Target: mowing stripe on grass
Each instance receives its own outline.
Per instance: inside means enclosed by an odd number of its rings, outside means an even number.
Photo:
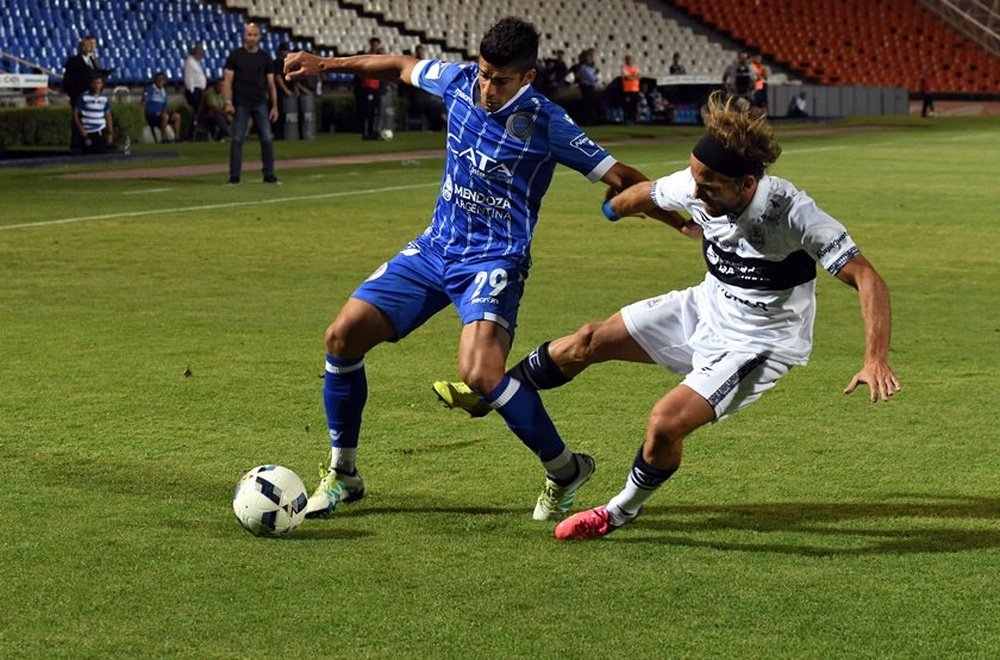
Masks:
[[[249,201],[232,202],[193,206],[167,208],[67,218],[29,223],[24,223],[0,226],[0,231],[40,227],[94,221],[144,217],[185,212],[210,210],[267,204],[276,204],[290,202],[323,199],[406,190],[439,185],[439,180],[431,182],[362,190],[356,190]],[[634,167],[650,167],[687,164],[687,159],[679,159],[649,163],[636,163]],[[841,149],[846,146],[824,146],[789,150],[783,153],[790,154]],[[133,191],[122,194],[137,194],[145,192],[160,192],[170,190],[170,187],[140,191]],[[566,169],[556,172],[556,175],[575,174],[577,173]]]
[[[46,221],[0,226],[0,231],[5,230],[67,224],[92,221],[143,217],[176,213],[219,209],[268,204],[277,204],[297,201],[333,198],[355,195],[371,194],[419,188],[440,185],[437,181],[430,183],[426,183],[358,190],[257,200],[158,209],[68,218]]]

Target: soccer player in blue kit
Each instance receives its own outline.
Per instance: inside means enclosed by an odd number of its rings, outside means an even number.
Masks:
[[[534,90],[539,35],[530,23],[509,16],[495,23],[481,39],[478,62],[461,64],[391,55],[366,55],[324,58],[305,52],[292,53],[284,61],[288,79],[339,72],[411,84],[442,98],[448,113],[446,157],[440,192],[429,227],[358,287],[325,332],[326,361],[323,397],[331,440],[330,466],[307,504],[307,517],[330,515],[340,502],[353,502],[364,496],[364,483],[354,463],[367,391],[364,357],[375,345],[401,340],[450,303],[458,309],[462,324],[459,349],[459,372],[463,381],[506,421],[511,430],[540,458],[547,476],[532,517],[538,520],[562,519],[579,489],[595,471],[592,457],[568,450],[535,392],[504,373],[515,329],[518,309],[531,262],[530,247],[540,205],[558,162],[618,192],[648,178],[618,161],[590,139],[563,109]],[[673,215],[658,218],[672,224]]]

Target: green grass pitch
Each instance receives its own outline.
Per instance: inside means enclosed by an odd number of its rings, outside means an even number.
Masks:
[[[312,485],[328,446],[320,394],[324,327],[359,282],[425,227],[439,186],[441,158],[279,170],[283,187],[259,185],[259,147],[247,144],[243,186],[226,187],[224,174],[93,181],[62,178],[85,167],[0,171],[0,657],[549,657],[564,658],[755,657],[997,657],[1000,653],[1000,450],[997,409],[1000,339],[997,195],[1000,178],[1000,123],[986,118],[849,124],[834,133],[782,130],[784,154],[772,171],[791,180],[844,222],[893,290],[893,364],[905,388],[890,403],[871,405],[866,392],[840,393],[863,359],[863,336],[856,293],[821,271],[814,357],[751,408],[688,439],[684,465],[634,524],[597,543],[561,544],[529,516],[543,476],[535,460],[495,415],[476,421],[438,407],[428,384],[456,374],[457,316],[446,310],[399,345],[380,346],[367,357],[370,394],[358,459],[370,496],[323,521],[306,521],[288,540],[253,539],[238,526],[230,507],[232,488],[244,471],[260,463],[286,464]],[[705,270],[696,244],[652,221],[605,222],[598,211],[603,189],[560,167],[543,207],[513,357],[636,300],[697,282]],[[579,495],[578,508],[602,504],[621,487],[653,402],[680,379],[651,365],[603,364],[543,399],[568,443],[597,457],[598,473]],[[654,176],[681,168],[692,142],[690,129],[603,129],[593,132],[621,159]],[[277,143],[278,159],[361,152],[357,135],[334,135],[312,143]],[[117,169],[226,162],[225,145],[182,144],[180,160],[133,162]],[[441,149],[443,136],[402,134],[374,149]]]

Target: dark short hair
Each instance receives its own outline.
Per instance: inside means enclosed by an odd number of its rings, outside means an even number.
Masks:
[[[535,67],[538,57],[539,35],[533,24],[516,17],[509,16],[501,19],[491,27],[482,38],[479,48],[479,54],[486,61],[495,66],[501,67],[516,66],[523,72]]]

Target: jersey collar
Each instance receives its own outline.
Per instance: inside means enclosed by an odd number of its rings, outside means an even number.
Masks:
[[[768,194],[770,187],[770,179],[769,175],[765,174],[757,181],[757,186],[754,194],[750,202],[734,221],[737,222],[741,220],[755,220],[761,216],[766,209]]]
[[[472,84],[472,96],[475,106],[484,112],[488,115],[493,116],[499,115],[509,109],[531,88],[531,84],[526,84],[519,89],[502,107],[492,112],[479,105],[480,97],[480,90],[477,82],[478,78],[478,67],[476,67],[476,76],[473,77]]]

